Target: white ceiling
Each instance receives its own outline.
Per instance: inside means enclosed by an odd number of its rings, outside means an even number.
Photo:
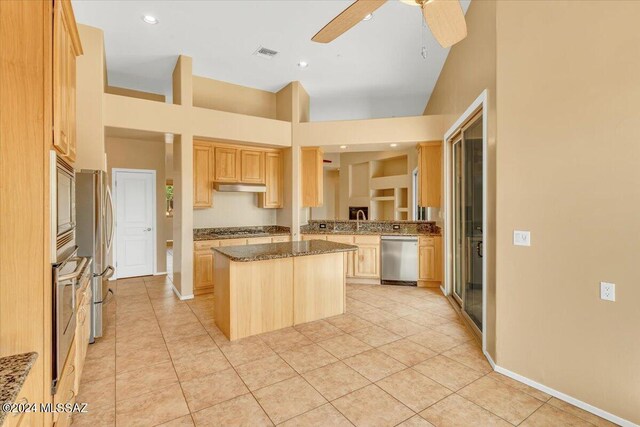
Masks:
[[[291,81],[299,80],[311,95],[311,120],[336,120],[421,115],[449,51],[439,46],[423,22],[420,9],[392,0],[377,10],[370,21],[360,23],[332,43],[320,44],[309,41],[313,35],[352,2],[341,0],[305,0],[163,1],[72,0],[77,22],[104,29],[109,84],[170,95],[172,71],[178,55],[182,54],[193,57],[194,74],[275,92]],[[280,52],[270,60],[251,55],[260,45]],[[145,24],[141,19],[143,15],[154,15],[160,22],[156,25]],[[296,65],[302,59],[311,65],[302,71]],[[424,39],[428,54],[426,61],[420,54]],[[466,13],[470,0],[462,0],[462,6]]]

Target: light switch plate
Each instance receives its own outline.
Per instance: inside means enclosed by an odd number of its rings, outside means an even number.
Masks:
[[[600,296],[602,300],[613,301],[615,301],[615,284],[613,283],[604,282],[600,282]]]
[[[531,246],[531,239],[530,232],[528,231],[514,230],[513,237],[513,244],[517,246]]]

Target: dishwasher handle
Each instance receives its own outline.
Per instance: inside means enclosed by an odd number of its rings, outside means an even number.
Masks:
[[[383,235],[382,237],[381,235],[381,240],[402,241],[413,242],[417,242],[419,237],[415,236],[397,235],[398,236],[388,235]]]

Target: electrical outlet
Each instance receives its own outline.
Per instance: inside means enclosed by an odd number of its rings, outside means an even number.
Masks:
[[[600,282],[600,296],[602,300],[613,301],[615,301],[615,284],[613,283],[604,282]]]
[[[513,237],[513,244],[516,246],[531,246],[531,241],[530,232],[528,231],[514,230]]]
[[[392,227],[393,230],[400,230],[400,225],[398,224],[393,224]]]
[[[323,223],[321,223],[320,225],[319,223],[319,228],[321,229],[325,229],[327,228],[327,224]]]

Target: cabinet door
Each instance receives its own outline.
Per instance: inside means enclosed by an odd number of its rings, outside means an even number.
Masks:
[[[202,290],[208,288],[212,288],[214,285],[214,254],[210,249],[205,251],[194,251],[194,293],[197,293]]]
[[[283,162],[282,153],[271,153],[269,152],[265,154],[265,175],[266,193],[259,195],[260,208],[283,208]]]
[[[360,245],[356,253],[355,268],[355,277],[366,278],[380,278],[379,269],[379,245]]]
[[[271,238],[272,243],[290,242],[291,241],[291,237],[287,235],[282,235],[284,236],[275,236]]]
[[[265,184],[265,153],[261,151],[251,150],[241,150],[240,154],[241,160],[241,182],[246,183]]]
[[[213,164],[213,149],[211,145],[198,144],[194,144],[193,149],[194,181],[194,207],[210,207],[213,205],[212,184],[211,179]]]
[[[354,237],[350,235],[328,235],[327,238],[328,241],[340,243],[354,245]],[[354,262],[355,254],[353,251],[345,253],[346,265],[347,270],[345,275],[348,277],[354,277]]]
[[[421,280],[432,281],[436,280],[436,251],[434,246],[419,246],[419,279]]]
[[[75,162],[76,158],[76,55],[72,44],[68,37],[66,61],[67,62],[66,73],[67,82],[65,86],[67,92],[66,101],[66,120],[68,140],[68,148],[67,157],[70,162]]]
[[[418,196],[418,205],[424,207],[441,207],[442,166],[442,143],[439,141],[424,143],[419,145],[418,182],[419,187]]]
[[[237,149],[226,147],[215,147],[215,181],[222,182],[240,182],[240,158]]]
[[[302,207],[319,207],[323,205],[323,151],[318,147],[303,147],[301,150],[301,171],[302,197]]]
[[[69,65],[67,59],[70,44],[69,33],[69,26],[61,2],[57,0],[54,4],[54,16],[53,29],[54,33],[53,50],[53,126],[54,130],[53,141],[54,148],[62,155],[67,155],[69,148],[69,140],[67,119],[68,77],[67,69]]]

